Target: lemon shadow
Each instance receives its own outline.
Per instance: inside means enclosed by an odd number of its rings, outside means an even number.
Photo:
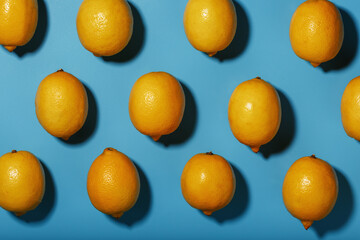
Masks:
[[[123,50],[116,54],[112,56],[106,56],[102,57],[103,60],[107,62],[111,62],[120,63],[127,62],[134,59],[135,57],[139,55],[143,47],[145,39],[145,29],[143,21],[141,16],[139,12],[136,7],[132,3],[128,2],[129,5],[131,9],[133,17],[133,32],[130,40],[128,44]]]
[[[284,151],[291,143],[295,137],[296,129],[296,120],[294,110],[291,103],[284,93],[278,89],[276,89],[278,93],[280,100],[281,104],[282,114],[280,126],[278,131],[274,138],[268,143],[260,147],[260,152],[266,159],[270,157],[270,155]]]
[[[138,199],[134,206],[130,210],[126,212],[118,219],[108,215],[107,216],[111,221],[117,224],[124,225],[128,227],[132,227],[135,225],[140,223],[145,220],[149,213],[151,209],[152,203],[152,193],[150,185],[148,179],[145,174],[143,170],[133,161],[134,164],[139,174],[140,182],[140,191]]]
[[[358,33],[355,21],[354,21],[352,15],[342,8],[338,8],[341,14],[343,20],[344,28],[344,38],[342,46],[339,52],[335,58],[331,60],[320,65],[324,72],[327,72],[333,70],[339,70],[345,68],[350,65],[356,56],[357,51],[358,47]]]
[[[193,133],[194,133],[197,122],[197,108],[195,100],[193,95],[188,87],[184,83],[179,81],[183,89],[185,97],[185,108],[183,118],[177,130],[170,134],[162,136],[157,142],[162,144],[167,147],[171,145],[179,144],[183,143],[192,137]]]
[[[239,56],[245,49],[248,43],[250,36],[250,30],[249,21],[246,13],[244,9],[240,4],[240,3],[234,0],[233,1],[237,17],[237,27],[235,35],[232,41],[228,47],[214,55],[213,57],[219,60],[220,62],[233,59]]]
[[[236,180],[236,187],[234,195],[232,201],[225,207],[215,212],[211,215],[209,217],[213,219],[220,224],[230,221],[232,221],[242,216],[246,211],[249,204],[250,200],[249,190],[245,179],[238,169],[235,166],[231,164]],[[200,211],[203,215],[205,214]]]
[[[44,1],[45,0],[38,0],[38,21],[36,29],[34,35],[30,41],[26,44],[24,46],[20,46],[18,47],[14,50],[15,54],[19,57],[23,57],[25,54],[34,52],[38,50],[41,46],[44,41],[45,40],[48,27],[48,14],[46,5]]]
[[[45,178],[45,192],[41,203],[34,210],[30,211],[23,215],[19,217],[15,216],[15,214],[11,213],[12,216],[18,220],[24,222],[31,224],[41,224],[47,221],[48,218],[52,215],[54,207],[55,207],[56,203],[56,188],[53,179],[52,175],[47,166],[38,158],[44,170]]]
[[[336,174],[338,178],[339,188],[338,198],[336,203],[333,209],[329,215],[323,219],[319,221],[315,221],[311,228],[314,228],[316,232],[319,237],[323,237],[329,232],[335,231],[339,231],[349,223],[355,209],[355,201],[353,191],[351,186],[346,177],[342,172],[337,169],[335,169]]]
[[[60,138],[58,139],[61,141],[67,144],[79,144],[84,142],[90,138],[95,132],[97,128],[98,116],[98,108],[95,97],[90,89],[87,85],[82,82],[83,85],[86,91],[88,100],[88,114],[85,122],[82,128],[76,133],[67,140],[67,141]]]

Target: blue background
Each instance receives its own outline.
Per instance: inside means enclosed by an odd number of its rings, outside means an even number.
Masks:
[[[83,48],[76,33],[76,16],[81,0],[39,0],[39,21],[37,31],[30,43],[10,53],[0,48],[0,156],[14,149],[31,151],[40,159],[46,170],[46,192],[42,203],[37,209],[19,218],[0,208],[0,239],[91,239],[107,238],[118,239],[320,239],[359,239],[360,212],[358,206],[360,194],[358,184],[360,180],[360,143],[348,137],[342,127],[340,111],[341,96],[348,82],[359,74],[360,57],[358,44],[360,19],[357,15],[360,4],[357,0],[333,1],[339,8],[344,19],[345,35],[343,47],[335,59],[316,68],[295,56],[289,43],[288,30],[292,14],[304,0],[281,1],[255,0],[234,1],[238,17],[238,27],[235,39],[228,49],[212,58],[194,49],[187,40],[183,29],[182,18],[187,1],[151,0],[130,0],[134,18],[134,34],[128,47],[115,57],[97,58]],[[186,96],[186,108],[183,122],[177,132],[156,142],[141,134],[133,127],[128,114],[128,99],[133,84],[141,75],[153,71],[166,71],[175,76],[183,85]],[[257,154],[238,142],[232,134],[227,119],[227,105],[232,92],[237,85],[256,76],[261,77],[275,86],[280,95],[283,113],[281,127],[276,137]],[[305,231],[301,223],[287,212],[282,200],[282,183],[287,170],[296,159],[312,154],[327,161],[336,169],[339,180],[339,195],[337,203],[331,214]],[[88,119],[83,129],[67,142],[54,138],[43,129],[36,119],[34,101],[37,88],[42,79],[61,68],[79,78],[87,88],[90,106]],[[141,191],[138,203],[117,222],[95,209],[89,200],[86,189],[87,173],[93,160],[100,155],[105,147],[113,147],[126,154],[136,163],[141,176]],[[238,181],[235,196],[229,206],[209,217],[190,207],[181,196],[180,177],[184,166],[193,155],[210,150],[226,158],[233,166]]]

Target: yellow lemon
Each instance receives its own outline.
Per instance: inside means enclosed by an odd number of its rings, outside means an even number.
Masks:
[[[131,120],[136,129],[143,134],[151,137],[156,141],[163,135],[169,134],[175,131],[180,124],[183,116],[185,105],[185,98],[183,90],[179,82],[171,75],[165,72],[151,72],[140,77],[135,83],[130,93],[129,106],[129,112]]]
[[[269,83],[259,78],[255,78],[244,82],[238,85],[232,94],[229,102],[228,111],[228,117],[231,129],[235,137],[242,143],[250,147],[255,153],[259,151],[260,146],[265,144],[272,140],[276,134],[279,128],[281,120],[281,106],[278,94],[274,87]]]
[[[235,193],[236,181],[231,165],[221,156],[209,152],[207,153],[201,153],[194,156],[187,162],[181,176],[181,188],[183,196],[188,203],[194,208],[201,210],[205,215],[210,215],[215,211],[222,209],[230,203]]]
[[[224,49],[231,43],[235,35],[237,24],[237,18],[235,8],[231,0],[189,0],[184,13],[183,22],[186,35],[189,41],[195,49],[206,53],[211,56]]]
[[[88,111],[88,101],[86,91],[83,85],[77,78],[61,69],[58,71],[49,75],[43,79],[38,88],[35,101],[36,113],[38,120],[45,130],[52,135],[66,140],[71,136],[81,129],[86,119]]]
[[[325,0],[307,0],[298,7],[293,15],[290,25],[290,39],[292,47],[297,56],[311,63],[315,67],[334,58],[341,48],[343,41],[344,34],[342,17],[339,11],[332,2]]]
[[[32,154],[26,151],[19,151],[13,150],[12,152],[4,154],[0,159],[0,206],[6,210],[13,212],[18,216],[20,216],[31,210],[35,209],[41,202],[45,191],[45,178],[43,169],[38,159]]]
[[[282,191],[284,204],[289,212],[296,218],[300,219],[306,230],[312,225],[313,221],[318,221],[326,217],[331,211],[336,203],[338,192],[338,182],[336,174],[333,168],[327,162],[313,156],[308,157],[304,157],[297,160],[293,164],[289,169],[285,177]]]
[[[117,54],[126,47],[132,35],[133,29],[133,18],[131,10],[126,0],[84,0],[81,5],[78,12],[76,21],[78,36],[84,48],[91,52],[96,56],[111,56]]]
[[[356,77],[348,83],[347,87],[346,87],[342,97],[341,104],[341,113],[342,121],[344,129],[348,136],[360,141],[360,126],[359,128],[360,120],[360,101],[359,103],[360,95],[360,77]]]
[[[88,173],[87,182],[87,189],[90,200],[94,207],[101,212],[112,216],[119,219],[123,214],[125,212],[131,209],[137,201],[140,190],[140,185],[139,176],[136,168],[131,160],[127,156],[113,148],[106,148],[101,155],[96,158],[92,164]]]
[[[4,46],[7,50],[11,52],[18,46],[22,46],[29,42],[33,36],[35,32],[37,26],[38,18],[38,5],[37,0],[0,0],[0,44]]]

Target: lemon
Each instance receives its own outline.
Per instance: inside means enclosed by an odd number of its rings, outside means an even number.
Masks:
[[[45,191],[45,178],[43,169],[38,159],[32,154],[26,151],[19,151],[13,150],[12,152],[4,154],[0,159],[0,206],[6,210],[13,212],[18,216],[20,216],[31,210],[35,209],[41,202]]]
[[[230,203],[235,193],[236,181],[231,165],[222,157],[211,152],[206,153],[201,153],[194,156],[186,163],[181,176],[181,188],[183,196],[188,203],[194,208],[201,210],[205,215],[210,215],[215,211],[222,209]]]
[[[183,90],[179,82],[171,75],[165,72],[151,72],[140,77],[135,83],[130,93],[129,106],[129,113],[131,121],[137,130],[143,134],[152,137],[156,142],[163,135],[169,134],[175,131],[181,123],[185,106],[185,98]]]
[[[259,78],[254,78],[238,85],[232,94],[229,102],[228,111],[228,117],[231,130],[235,137],[242,143],[250,147],[255,153],[259,151],[260,146],[265,144],[272,140],[278,131],[281,121],[281,106],[278,94],[274,87],[269,83]]]
[[[43,79],[38,88],[36,95],[35,104],[37,117],[40,123],[47,132],[54,136],[67,140],[74,134],[81,129],[86,119],[88,111],[88,101],[86,91],[83,85],[77,78],[61,69],[58,71],[49,75]]]
[[[0,44],[4,46],[7,50],[11,52],[18,46],[22,46],[26,44],[30,41],[34,34],[37,26],[38,18],[38,5],[37,0],[0,0]]]
[[[318,221],[326,217],[331,211],[336,203],[338,192],[338,182],[336,174],[333,168],[327,162],[313,156],[308,157],[304,157],[297,160],[293,164],[289,169],[285,177],[282,191],[284,204],[289,212],[296,218],[300,219],[306,230],[312,225],[313,221]]]
[[[297,56],[311,63],[315,68],[322,63],[333,59],[338,53],[342,46],[344,34],[342,17],[339,11],[332,2],[325,0],[307,0],[298,7],[293,15],[290,25],[290,39],[292,47]]]
[[[184,27],[187,38],[193,47],[198,50],[207,53],[210,57],[229,46],[235,35],[237,24],[237,18],[235,8],[231,0],[189,0],[184,13],[183,20]]]
[[[123,50],[127,45],[131,38],[133,30],[133,18],[131,10],[126,0],[84,0],[81,5],[78,12],[76,22],[78,36],[82,45],[96,56],[111,56],[116,54]]]
[[[342,97],[341,104],[341,113],[342,121],[344,129],[348,136],[360,141],[360,129],[359,125],[360,121],[360,101],[359,103],[360,95],[360,77],[356,77],[348,83],[347,87],[346,87]]]
[[[139,176],[136,168],[131,160],[127,156],[113,148],[106,148],[101,155],[96,158],[89,169],[87,180],[87,189],[90,200],[94,207],[101,212],[112,216],[119,219],[124,213],[132,208],[136,202],[138,198],[140,190],[140,185]]]

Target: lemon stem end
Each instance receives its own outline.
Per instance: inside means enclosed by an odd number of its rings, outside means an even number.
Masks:
[[[208,216],[210,216],[213,212],[214,211],[204,210],[203,213]]]
[[[316,63],[310,62],[312,66],[316,68],[317,67],[322,63]]]
[[[161,135],[159,136],[151,136],[151,137],[154,141],[158,141],[161,137]]]
[[[123,212],[119,212],[121,213],[117,213],[110,215],[113,217],[117,219],[119,219],[123,214]]]
[[[251,147],[251,149],[254,153],[258,153],[259,152],[260,146],[254,146],[256,147]]]
[[[207,53],[209,57],[215,56],[214,55],[218,52],[209,52],[211,53]]]
[[[308,230],[313,223],[313,221],[305,220],[301,221],[301,222],[306,230]]]
[[[9,52],[13,52],[16,48],[16,46],[6,46],[5,44],[4,48],[8,50]]]

